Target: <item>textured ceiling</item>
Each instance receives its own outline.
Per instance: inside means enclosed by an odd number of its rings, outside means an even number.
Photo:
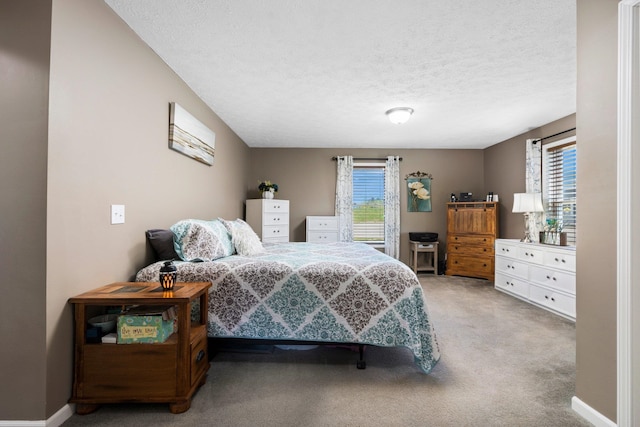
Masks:
[[[576,0],[487,0],[477,1],[415,0],[216,0],[104,0],[250,147],[423,148],[483,148],[576,112]],[[410,121],[402,125],[391,124],[383,112],[396,106],[409,106],[416,110]]]

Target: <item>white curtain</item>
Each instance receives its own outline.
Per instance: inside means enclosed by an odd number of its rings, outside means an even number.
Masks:
[[[537,193],[542,193],[542,141],[539,139],[527,139],[526,144],[526,192]],[[543,231],[545,219],[545,213],[532,213],[529,217],[529,228],[532,239],[535,243],[539,241],[539,231]]]
[[[399,164],[400,160],[398,156],[388,156],[385,168],[385,210],[384,223],[385,235],[385,254],[399,260],[400,250],[400,165]]]
[[[349,242],[353,241],[353,221],[352,217],[353,207],[353,156],[342,156],[337,158],[337,176],[336,191],[335,214],[339,219],[339,241],[344,242]]]

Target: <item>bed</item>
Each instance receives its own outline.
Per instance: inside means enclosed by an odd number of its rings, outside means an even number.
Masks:
[[[416,276],[408,266],[362,243],[283,243],[261,244],[249,226],[241,220],[215,220],[215,232],[201,230],[210,226],[211,221],[179,223],[171,228],[178,261],[175,261],[178,282],[211,281],[207,331],[209,337],[260,340],[359,345],[408,348],[413,354],[416,365],[427,374],[439,360],[440,354],[435,332],[429,317],[422,289]],[[157,261],[140,270],[136,276],[136,281],[157,281],[163,261]],[[252,238],[248,250],[246,241],[248,234]],[[223,234],[228,232],[229,244]]]

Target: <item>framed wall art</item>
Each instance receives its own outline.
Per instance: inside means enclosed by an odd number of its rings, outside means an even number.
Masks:
[[[408,204],[407,208],[408,212],[432,212],[431,193],[431,188],[432,174],[417,171],[409,174],[404,177],[407,182],[408,200]]]
[[[199,121],[183,108],[175,102],[170,102],[170,109],[169,138],[169,148],[179,152],[209,166],[213,165],[215,150],[215,133]]]

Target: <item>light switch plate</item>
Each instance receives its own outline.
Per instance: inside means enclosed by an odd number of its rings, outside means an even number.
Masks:
[[[111,224],[124,224],[125,222],[125,205],[111,205]]]

